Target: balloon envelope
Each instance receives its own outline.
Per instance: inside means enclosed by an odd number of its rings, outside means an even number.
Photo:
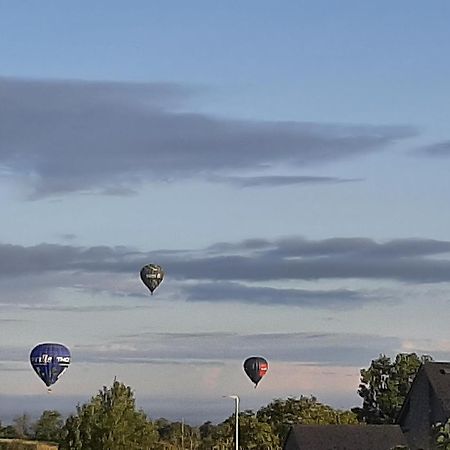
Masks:
[[[55,383],[62,374],[68,367],[71,360],[70,350],[62,344],[54,343],[43,343],[38,345],[31,351],[30,358],[31,365],[37,374],[48,387]]]
[[[247,375],[251,380],[251,381],[255,383],[255,389],[258,384],[262,378],[268,371],[268,362],[262,357],[248,357],[244,362],[244,370]]]
[[[163,280],[164,276],[164,272],[160,266],[155,264],[147,264],[141,269],[140,273],[141,281],[145,284],[152,294],[154,290],[158,287]]]

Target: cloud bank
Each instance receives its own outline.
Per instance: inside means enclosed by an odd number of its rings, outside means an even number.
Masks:
[[[142,183],[203,177],[210,180],[212,175],[229,176],[229,172],[266,170],[283,165],[299,169],[305,166],[364,155],[370,152],[379,151],[398,141],[417,135],[411,127],[395,126],[347,125],[226,119],[193,112],[180,112],[180,106],[185,105],[195,91],[185,86],[163,83],[134,84],[128,83],[66,81],[46,81],[0,78],[0,97],[2,105],[0,112],[0,166],[3,172],[30,185],[32,199],[71,192],[101,192],[113,195],[128,195]],[[235,185],[282,185],[296,183],[334,182],[332,177],[298,178],[296,174],[284,178],[278,174],[269,174],[268,178],[228,179]]]
[[[450,281],[450,241],[426,239],[401,239],[379,242],[364,238],[336,238],[321,240],[309,240],[297,237],[275,240],[255,239],[234,243],[218,243],[200,250],[158,250],[146,252],[119,246],[82,247],[53,244],[44,244],[28,247],[6,244],[0,244],[0,283],[3,289],[25,293],[27,289],[72,288],[97,293],[104,292],[120,296],[136,297],[144,295],[144,288],[138,280],[138,274],[141,267],[149,262],[157,262],[163,266],[171,280],[167,293],[168,297],[200,302],[241,302],[251,304],[345,309],[359,307],[371,302],[386,300],[378,293],[342,288],[308,290],[300,283],[313,280],[331,280],[343,282],[357,279],[394,281],[404,283],[438,283]]]
[[[261,354],[273,361],[280,361],[300,364],[354,366],[365,365],[374,356],[382,352],[390,354],[401,349],[401,339],[394,337],[386,337],[369,334],[320,332],[276,333],[244,334],[220,332],[188,333],[164,333],[142,332],[137,334],[120,336],[110,342],[71,346],[72,359],[78,363],[155,364],[201,364],[218,366],[228,361],[238,361],[239,365],[248,356]],[[9,363],[27,361],[28,355],[27,351],[21,347],[3,347],[2,352],[4,361]]]
[[[415,151],[415,153],[424,156],[433,157],[435,158],[450,157],[450,140],[446,140],[439,142],[423,146]]]

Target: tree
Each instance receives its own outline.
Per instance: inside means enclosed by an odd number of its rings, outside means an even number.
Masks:
[[[183,448],[194,449],[198,448],[199,440],[199,430],[183,422],[171,422],[163,418],[161,418],[155,421],[155,425],[159,434],[160,440],[160,447],[165,448]]]
[[[221,449],[231,449],[234,441],[234,432],[235,428],[234,421],[234,416],[229,416],[231,417],[226,420],[212,429],[212,434],[210,438],[210,442],[206,446],[206,442],[202,441],[202,449]]]
[[[68,450],[99,450],[103,449],[114,450],[141,450],[154,449],[158,439],[158,433],[154,425],[147,418],[144,412],[136,410],[134,395],[130,387],[115,380],[110,388],[105,387],[88,403],[77,407],[77,413],[68,418],[64,426],[64,436],[60,448]]]
[[[369,369],[360,369],[361,378],[358,393],[363,399],[363,403],[362,408],[353,408],[352,411],[356,413],[360,421],[372,424],[393,424],[401,408],[416,374],[423,363],[433,360],[430,356],[424,355],[420,357],[413,353],[406,354],[400,352],[393,361],[385,355],[381,355],[376,359],[372,361]]]
[[[436,423],[432,428],[431,436],[432,440],[433,446],[436,450],[450,450],[450,419],[445,423]]]
[[[257,413],[257,417],[259,421],[270,424],[274,433],[282,444],[285,440],[290,429],[295,424],[352,424],[357,423],[357,418],[355,414],[350,411],[346,411],[338,410],[317,401],[315,397],[310,397],[302,396],[298,398],[290,397],[285,400],[281,399],[276,399],[266,406],[259,409]]]
[[[252,450],[257,450],[278,449],[280,442],[278,436],[274,434],[271,425],[258,419],[256,415],[253,411],[245,411],[239,414],[239,444],[241,448]],[[234,415],[232,419],[234,424]]]
[[[34,426],[35,439],[45,441],[60,442],[62,435],[62,430],[64,423],[63,419],[61,415],[58,411],[52,410],[45,410],[37,421]]]
[[[210,449],[213,447],[214,443],[215,430],[217,429],[217,425],[213,425],[210,421],[208,421],[204,423],[199,427],[200,447],[202,449]]]
[[[248,450],[263,450],[272,449],[274,450],[279,448],[279,440],[274,434],[270,425],[258,420],[255,413],[251,410],[247,410],[239,413],[239,447]],[[234,448],[235,430],[235,417],[234,414],[217,426],[212,426],[210,422],[207,422],[200,427],[201,444],[200,449],[227,449]]]
[[[13,425],[17,437],[23,439],[27,438],[32,437],[32,425],[30,416],[26,413],[24,413],[20,416],[18,416],[13,419]]]
[[[0,438],[8,438],[13,439],[18,437],[15,429],[14,426],[10,425],[8,425],[4,427],[0,426]]]

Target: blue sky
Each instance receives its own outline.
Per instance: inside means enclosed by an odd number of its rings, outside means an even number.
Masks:
[[[450,5],[445,1],[359,2],[283,2],[135,1],[132,5],[121,2],[0,2],[0,200],[2,207],[0,246],[0,418],[57,407],[67,413],[117,376],[135,389],[137,400],[152,416],[195,422],[224,420],[232,408],[221,395],[240,394],[244,409],[256,409],[277,397],[314,394],[325,403],[344,408],[358,405],[359,370],[383,352],[392,356],[401,351],[428,353],[438,359],[450,359],[448,326],[450,267],[450,214],[448,209],[450,138],[448,129],[449,101]],[[63,342],[71,348],[74,362],[49,396],[27,363],[30,348],[41,341]],[[241,369],[244,358],[258,353],[269,359],[270,371],[255,391]],[[152,298],[137,278],[141,266],[149,262],[160,263],[166,269],[166,279]]]

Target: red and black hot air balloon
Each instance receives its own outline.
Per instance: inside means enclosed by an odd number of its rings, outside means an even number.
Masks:
[[[248,357],[244,362],[243,366],[244,370],[247,375],[255,385],[255,389],[263,376],[267,373],[268,369],[268,364],[267,360],[262,357]]]

